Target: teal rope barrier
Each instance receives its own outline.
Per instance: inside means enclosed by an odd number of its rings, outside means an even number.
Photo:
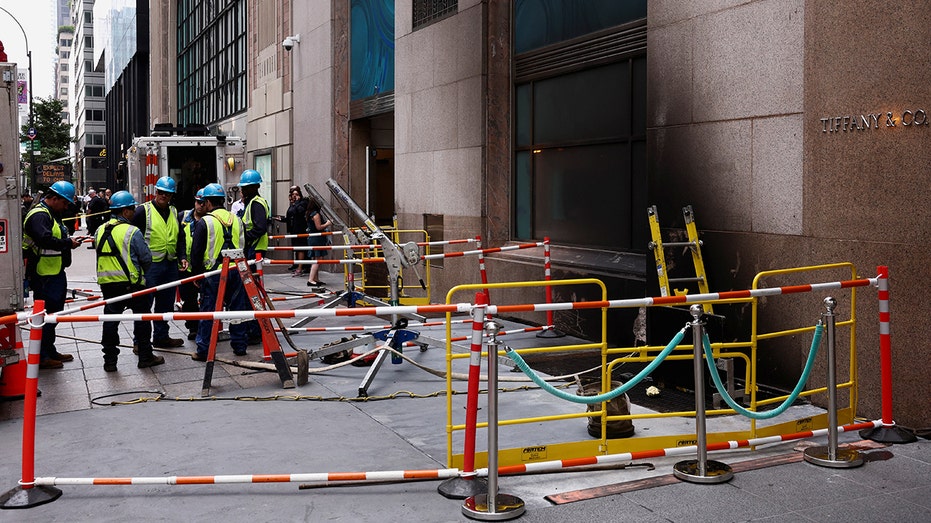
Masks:
[[[744,408],[731,398],[726,388],[722,382],[714,362],[710,341],[707,334],[703,334],[703,342],[705,357],[712,379],[720,395],[730,407],[743,416],[758,420],[770,419],[784,413],[798,397],[809,377],[817,353],[824,327],[820,321],[815,327],[814,335],[811,348],[799,382],[791,393],[779,407],[772,411],[758,412],[748,410]]]
[[[533,382],[544,390],[558,397],[575,403],[588,404],[595,404],[610,401],[630,390],[655,369],[676,347],[682,341],[687,328],[682,328],[669,343],[654,359],[651,363],[629,381],[618,388],[606,393],[595,396],[580,396],[557,389],[545,381],[534,371],[529,367],[520,355],[509,347],[505,346],[506,355],[514,361],[515,365],[529,377]]]

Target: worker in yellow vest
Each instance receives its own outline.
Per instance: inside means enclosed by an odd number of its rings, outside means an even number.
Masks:
[[[146,286],[150,288],[179,280],[179,270],[186,270],[188,266],[184,236],[180,234],[180,223],[178,213],[171,200],[176,190],[176,182],[167,175],[157,180],[155,188],[155,198],[136,208],[131,222],[142,231],[152,253],[152,267],[146,275]],[[184,340],[170,337],[167,321],[154,321],[152,343],[155,348],[170,348],[179,347],[184,344]],[[167,288],[157,292],[154,297],[154,307],[152,312],[163,313],[173,312],[176,292],[176,288]]]
[[[253,169],[248,169],[242,172],[239,185],[244,203],[244,210],[242,219],[245,229],[245,257],[250,260],[255,259],[257,254],[265,256],[268,246],[268,224],[271,216],[269,203],[258,194],[262,180],[260,173]],[[253,320],[247,323],[250,344],[262,343],[261,332],[257,322]],[[261,285],[261,279],[256,277],[255,280]],[[257,271],[253,267],[253,273]]]
[[[206,213],[206,203],[203,196],[203,188],[195,193],[194,207],[184,212],[180,218],[181,232],[185,239],[186,249],[186,257],[190,261],[190,254],[194,226]],[[179,289],[182,305],[181,312],[199,312],[199,289],[194,282],[183,284]],[[195,340],[200,321],[194,320],[186,320],[185,325],[188,330],[188,340]],[[185,271],[181,271],[180,277],[185,278],[192,276],[190,263]]]
[[[244,228],[240,219],[225,209],[226,196],[223,187],[216,183],[212,183],[203,188],[206,213],[203,218],[194,224],[190,259],[193,274],[200,274],[221,268],[223,257],[221,252],[225,249],[242,249],[245,244]],[[231,262],[224,291],[224,305],[228,310],[237,311],[252,310],[236,265]],[[217,274],[201,280],[201,312],[211,312],[215,310],[221,275]],[[197,352],[191,356],[196,361],[206,361],[208,353],[213,320],[201,320],[196,337]],[[247,354],[247,328],[245,323],[230,323],[230,344],[235,354],[241,356]]]
[[[53,183],[41,202],[31,209],[25,216],[23,227],[23,241],[22,246],[28,282],[36,300],[44,300],[46,313],[60,312],[64,307],[67,291],[67,279],[64,269],[71,265],[71,251],[81,245],[78,241],[70,237],[68,229],[62,222],[62,215],[70,204],[74,203],[75,187],[68,181],[58,181]],[[74,360],[73,355],[60,353],[55,346],[57,324],[47,323],[43,325],[39,368],[44,369],[63,369],[63,363]]]
[[[152,255],[141,231],[130,223],[138,203],[128,191],[119,191],[110,198],[111,219],[96,230],[95,247],[97,255],[97,280],[105,300],[146,289],[145,275],[152,265]],[[146,368],[164,364],[164,358],[153,354],[151,339],[151,323],[147,321],[134,321],[133,330],[138,356],[137,368]],[[120,339],[118,322],[104,322],[101,341],[104,358],[104,371],[117,372]],[[107,302],[104,308],[104,314],[120,314],[129,308],[136,314],[147,314],[151,308],[149,296],[143,295],[113,303]]]

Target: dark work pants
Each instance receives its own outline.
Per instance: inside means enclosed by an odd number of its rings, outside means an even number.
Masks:
[[[120,343],[119,322],[104,322],[101,342],[103,349],[105,363],[116,363],[121,350],[116,346]],[[140,361],[151,359],[153,355],[151,336],[152,332],[151,321],[134,321],[133,326],[133,333],[138,352],[138,357]],[[134,314],[147,314],[150,310],[150,297],[145,295],[114,303],[107,303],[104,307],[104,314],[122,314],[128,307]],[[143,289],[140,285],[132,289],[128,282],[100,284],[102,295],[105,300]]]
[[[63,310],[67,292],[67,275],[63,272],[53,276],[44,276],[34,275],[29,278],[29,283],[34,295],[34,300],[44,300],[45,313],[55,313]],[[41,345],[40,360],[47,360],[57,352],[55,345],[57,324],[46,323],[43,327]]]
[[[154,262],[145,274],[146,286],[150,288],[167,283],[179,280],[177,260],[164,260],[160,262]],[[154,307],[150,308],[151,312],[158,313],[173,312],[177,289],[173,287],[156,292],[154,298]],[[163,341],[170,337],[167,321],[153,321],[153,342]],[[150,294],[148,303],[152,306],[153,300]]]
[[[245,292],[239,273],[235,268],[230,268],[228,275],[224,295],[224,304],[227,310],[234,311],[245,311],[252,310]],[[213,312],[215,308],[220,279],[220,274],[201,279],[201,312]],[[229,327],[230,335],[230,344],[234,351],[245,351],[247,346],[247,323],[230,323]],[[196,340],[198,355],[207,356],[212,332],[213,321],[203,319],[199,324]]]

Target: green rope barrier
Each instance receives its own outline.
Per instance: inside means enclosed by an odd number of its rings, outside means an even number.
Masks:
[[[506,354],[515,364],[523,372],[536,384],[546,391],[558,397],[575,403],[588,404],[595,404],[610,401],[630,390],[662,363],[668,354],[672,352],[682,340],[687,328],[682,328],[669,343],[654,359],[651,363],[629,381],[618,388],[606,393],[594,396],[581,396],[563,391],[557,389],[545,381],[527,365],[523,358],[515,351],[509,347],[505,346]]]
[[[798,397],[806,382],[813,367],[815,357],[817,353],[824,328],[820,321],[815,327],[811,349],[799,382],[791,393],[779,407],[772,411],[758,412],[748,410],[744,408],[731,398],[722,382],[714,362],[710,341],[707,334],[703,334],[703,342],[705,357],[712,379],[720,395],[730,407],[743,416],[758,420],[770,419],[785,412]]]

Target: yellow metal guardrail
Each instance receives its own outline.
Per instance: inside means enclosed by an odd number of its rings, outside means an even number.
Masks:
[[[509,438],[499,438],[499,466],[503,466],[557,459],[565,459],[695,445],[694,423],[690,432],[646,436],[648,420],[662,418],[693,418],[696,411],[660,412],[652,411],[626,415],[608,416],[606,403],[602,403],[600,409],[589,412],[565,412],[564,402],[552,401],[557,411],[551,414],[507,418],[499,414],[499,427],[547,423],[597,416],[601,417],[602,437],[594,440],[576,441],[532,441],[516,442]],[[774,308],[778,296],[710,300],[698,303],[719,305],[746,304],[751,307],[751,333],[748,341],[734,341],[711,344],[715,358],[737,358],[745,362],[744,383],[751,411],[783,402],[789,395],[759,399],[757,382],[760,345],[782,338],[812,335],[821,310],[805,305],[804,315],[811,311],[811,325],[759,333],[761,307]],[[606,339],[607,306],[601,309],[600,342],[514,349],[522,355],[529,354],[599,350],[601,358],[602,393],[610,390],[610,377],[616,365],[629,362],[651,362],[664,347],[648,346],[609,348]],[[707,431],[708,444],[821,429],[827,427],[827,413],[760,426],[755,420],[747,419],[747,430]],[[836,297],[848,292],[849,298],[841,298],[840,303],[849,304],[849,317],[843,320],[838,307],[836,325],[839,341],[844,337],[839,333],[848,332],[850,366],[847,380],[837,384],[839,389],[848,391],[848,406],[838,405],[838,423],[852,423],[856,408],[856,373],[855,330],[856,288],[837,289]],[[466,426],[453,418],[452,364],[455,360],[469,358],[469,354],[453,354],[451,342],[447,342],[446,360],[447,364],[447,467],[463,467],[463,455],[453,453],[454,434]],[[497,289],[574,285],[598,285],[602,293],[602,300],[607,301],[604,283],[596,279],[577,279],[486,284],[473,284],[454,287],[447,295],[448,304],[457,292]],[[762,272],[753,280],[753,289],[767,289],[763,281],[788,280],[813,273],[849,271],[851,280],[856,279],[856,270],[851,263],[830,264]],[[625,419],[643,421],[634,437],[619,439],[606,438],[608,422]],[[692,360],[692,344],[678,346],[666,360]],[[801,396],[807,397],[827,392],[825,386],[802,390]],[[475,468],[487,466],[487,453],[476,451]],[[705,411],[708,416],[736,414],[732,409],[715,409]],[[451,314],[447,314],[447,340],[451,339]],[[515,442],[522,446],[508,448],[504,446]],[[486,428],[487,424],[479,422],[478,429]],[[554,424],[553,433],[562,430]],[[807,350],[809,342],[802,342]],[[838,350],[843,342],[837,341]]]

